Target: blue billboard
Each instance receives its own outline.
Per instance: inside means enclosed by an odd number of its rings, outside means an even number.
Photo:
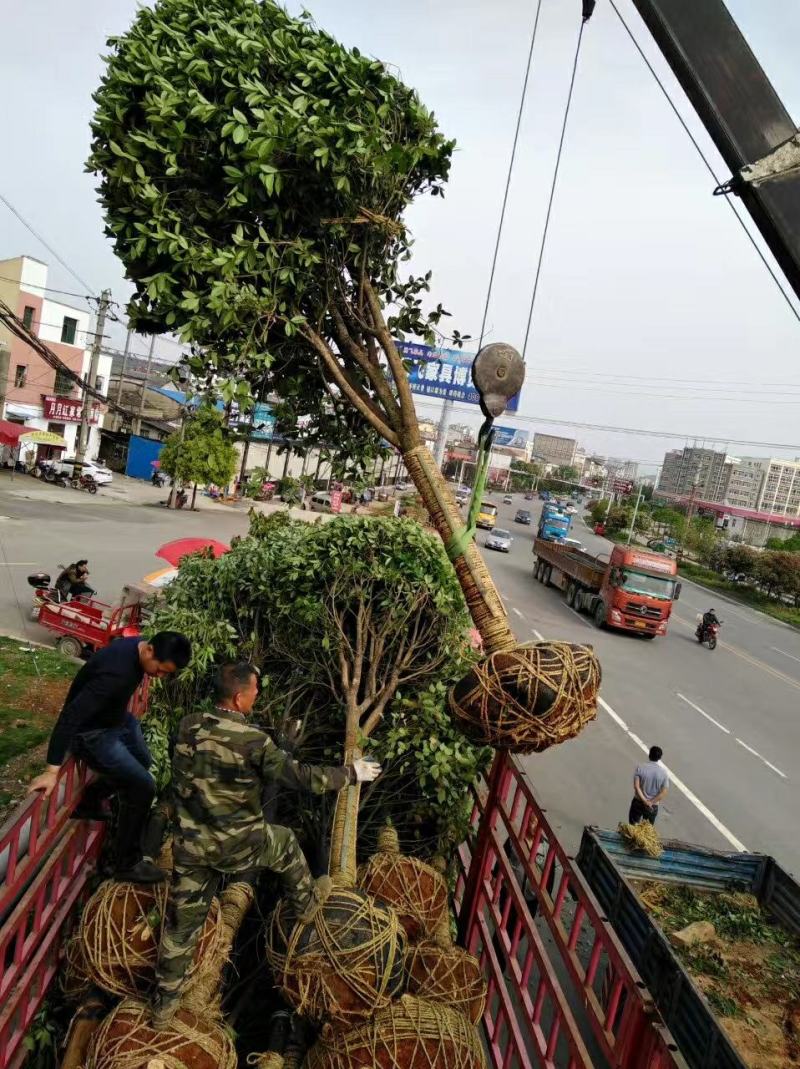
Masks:
[[[397,349],[404,359],[413,363],[408,375],[412,393],[444,400],[457,401],[478,405],[481,399],[471,379],[471,371],[474,355],[460,350],[437,348],[414,342],[396,342]],[[507,405],[506,411],[514,412],[518,409],[519,395],[515,395]]]
[[[494,425],[494,445],[520,449],[525,449],[528,443],[529,435],[530,431],[508,426],[502,426]]]

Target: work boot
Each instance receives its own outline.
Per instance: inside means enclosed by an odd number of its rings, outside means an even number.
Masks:
[[[153,884],[163,882],[168,878],[167,873],[149,861],[141,859],[132,864],[126,864],[118,866],[113,874],[113,880],[117,882],[128,882],[144,884]]]
[[[325,904],[333,888],[333,884],[330,876],[324,875],[317,878],[310,898],[303,911],[298,914],[297,919],[298,923],[306,925],[313,923],[320,910]]]

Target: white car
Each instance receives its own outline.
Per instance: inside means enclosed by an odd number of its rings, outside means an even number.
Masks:
[[[495,528],[487,537],[484,544],[486,548],[508,553],[510,549],[513,539],[509,531],[502,529]]]
[[[113,480],[113,472],[96,460],[83,460],[82,473],[91,475],[98,485],[110,484]],[[72,478],[76,457],[64,457],[61,461],[57,461],[54,466],[55,470],[68,478]]]

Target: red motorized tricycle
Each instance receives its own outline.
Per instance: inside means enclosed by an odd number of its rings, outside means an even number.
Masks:
[[[66,656],[87,658],[97,650],[108,645],[116,638],[137,637],[141,631],[143,604],[153,593],[133,585],[124,586],[119,604],[112,606],[92,598],[61,600],[51,594],[48,576],[39,573],[28,578],[32,585],[34,579],[47,581],[42,587],[37,587],[33,615],[42,626],[59,636],[55,647]]]

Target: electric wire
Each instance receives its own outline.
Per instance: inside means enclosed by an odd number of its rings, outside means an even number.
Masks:
[[[637,51],[655,80],[673,112],[677,118],[718,188],[721,182],[705,153],[690,129],[686,121],[671,97],[669,92],[637,40],[614,0],[609,0],[610,5]],[[786,302],[795,318],[800,322],[800,312],[750,231],[731,197],[724,197],[753,248]]]
[[[68,272],[91,295],[93,299],[98,300],[91,287],[70,266],[59,254],[33,227],[21,214],[1,192],[0,195],[0,200],[9,210]]]
[[[548,203],[529,310],[522,352],[523,361],[527,350],[546,245],[554,200],[573,95],[582,41],[587,19],[582,17],[579,31],[572,69],[568,93]]]
[[[478,350],[483,346],[486,324],[495,275],[513,171],[529,81],[532,68],[532,63],[540,16],[542,0],[537,0],[536,10],[517,116],[516,123],[497,232],[491,264],[490,273],[479,337]]]

